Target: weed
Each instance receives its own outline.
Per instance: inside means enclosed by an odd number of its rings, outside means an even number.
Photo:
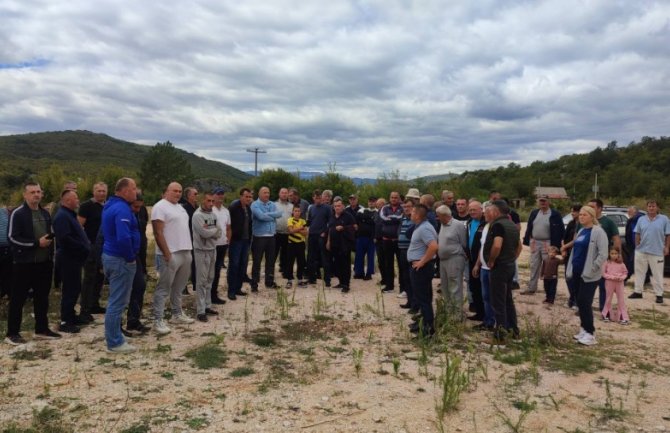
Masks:
[[[252,334],[250,338],[252,343],[260,347],[270,347],[276,345],[276,337],[269,332],[273,332],[266,329],[264,330],[260,330]]]
[[[623,398],[619,397],[616,397],[617,403],[611,389],[610,383],[608,379],[605,379],[605,405],[593,408],[600,414],[601,421],[607,421],[612,420],[623,421],[628,414],[628,412],[623,407]]]
[[[509,428],[512,433],[519,433],[523,431],[522,427],[527,417],[536,407],[536,402],[528,403],[529,397],[527,395],[524,401],[516,401],[512,404],[520,411],[519,417],[514,422],[511,417],[504,412],[495,402],[491,402],[497,417],[502,420],[505,426]]]
[[[120,431],[120,433],[148,433],[150,432],[150,428],[146,421],[142,421],[137,423],[136,423],[129,427]]]
[[[156,348],[153,350],[157,353],[163,353],[161,354],[170,353],[172,350],[172,348],[170,344],[163,345],[159,343],[158,343]]]
[[[328,307],[325,291],[323,285],[319,285],[317,289],[317,295],[313,305],[313,312],[314,316],[321,315]]]
[[[227,362],[227,356],[225,350],[219,346],[222,342],[222,337],[213,337],[212,339],[203,345],[192,349],[185,353],[185,356],[192,359],[196,367],[202,369],[209,369],[222,367]]]
[[[396,357],[395,356],[392,360],[392,362],[394,374],[397,377],[399,375],[400,365],[400,359]]]
[[[468,373],[461,368],[461,358],[457,356],[450,356],[449,353],[445,353],[445,363],[437,382],[440,387],[441,394],[440,398],[436,403],[435,408],[439,419],[443,419],[445,414],[455,410],[460,398],[461,393],[467,388],[470,382]]]
[[[175,374],[171,372],[166,371],[161,373],[160,374],[161,377],[166,379],[171,380],[174,378]]]
[[[43,360],[51,358],[52,352],[51,348],[45,348],[39,347],[32,350],[20,350],[15,352],[11,354],[11,358],[18,361],[18,360],[27,361]]]
[[[352,356],[353,362],[357,377],[360,377],[360,373],[362,370],[362,361],[364,353],[363,349],[359,348],[354,348],[352,351]]]
[[[251,375],[255,373],[255,369],[248,367],[239,367],[230,372],[230,377],[237,377],[235,378],[243,377]]]
[[[281,320],[287,320],[289,317],[289,313],[290,303],[287,295],[284,289],[280,287],[277,291],[276,300],[280,312],[280,316]]]
[[[186,420],[186,422],[185,422],[188,427],[192,429],[199,430],[209,425],[209,421],[205,418],[200,417],[196,417]]]

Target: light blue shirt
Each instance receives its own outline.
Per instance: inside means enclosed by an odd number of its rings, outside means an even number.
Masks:
[[[9,246],[8,237],[8,228],[9,216],[8,209],[3,206],[0,210],[0,246]]]
[[[670,220],[664,215],[658,214],[652,222],[648,215],[644,215],[639,218],[634,230],[635,234],[640,234],[640,243],[636,248],[637,251],[656,256],[664,257],[665,237],[670,234]]]
[[[429,244],[433,241],[437,242],[438,238],[437,233],[432,225],[426,220],[414,228],[407,254],[407,258],[408,262],[418,261],[425,255]]]

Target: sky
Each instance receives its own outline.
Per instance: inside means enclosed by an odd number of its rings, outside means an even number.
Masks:
[[[247,171],[254,169],[254,155],[246,150],[260,147],[259,169],[280,167],[290,171],[322,171],[330,167],[351,177],[372,177],[393,172],[407,178],[555,159],[561,155],[588,152],[615,139],[622,146],[646,136],[667,136],[670,107],[670,1],[583,0],[531,1],[504,0],[426,1],[395,0],[359,1],[220,0],[143,2],[120,0],[1,0],[0,11],[0,135],[59,130],[87,130],[146,145],[170,140],[175,146]]]

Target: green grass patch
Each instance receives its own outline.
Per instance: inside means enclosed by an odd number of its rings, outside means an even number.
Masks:
[[[591,374],[597,372],[605,367],[601,353],[590,348],[585,348],[582,350],[577,350],[556,352],[547,354],[546,359],[548,369],[554,371],[562,371],[573,376],[581,373],[587,373]]]
[[[28,361],[43,360],[51,358],[52,352],[51,348],[43,348],[39,347],[32,350],[20,350],[15,352],[11,354],[11,358],[17,360]]]
[[[255,373],[255,369],[248,367],[238,367],[231,371],[229,375],[236,378],[243,377],[251,375]]]
[[[215,337],[203,345],[192,349],[185,353],[186,357],[191,359],[196,367],[200,369],[207,369],[220,368],[224,366],[228,359],[226,352],[220,345],[223,342],[221,337]]]

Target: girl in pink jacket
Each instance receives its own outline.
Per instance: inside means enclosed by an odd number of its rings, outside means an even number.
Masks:
[[[627,276],[627,268],[622,262],[618,249],[612,248],[609,251],[609,257],[604,266],[603,271],[603,278],[605,279],[606,299],[604,308],[602,312],[602,317],[604,321],[609,321],[608,316],[610,316],[612,300],[614,293],[616,293],[617,299],[617,313],[611,316],[613,321],[618,321],[623,325],[629,325],[629,317],[625,303],[624,288],[624,281]]]

